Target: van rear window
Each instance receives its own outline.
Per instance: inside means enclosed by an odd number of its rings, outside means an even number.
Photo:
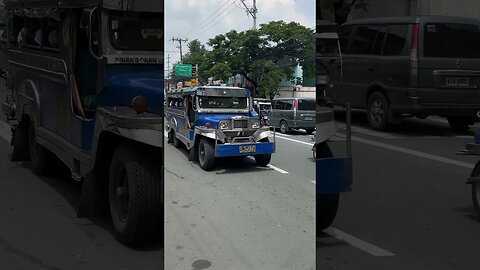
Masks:
[[[480,58],[480,29],[478,25],[472,24],[448,23],[430,23],[425,25],[424,34],[424,57],[455,58]]]
[[[305,100],[299,99],[298,102],[298,110],[309,111],[315,111],[316,109],[315,105],[315,101],[313,100]]]

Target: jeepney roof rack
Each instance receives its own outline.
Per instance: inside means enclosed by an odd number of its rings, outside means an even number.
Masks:
[[[163,1],[153,0],[6,0],[5,5],[9,8],[78,8],[100,6],[108,9],[129,11],[150,12],[163,12]]]

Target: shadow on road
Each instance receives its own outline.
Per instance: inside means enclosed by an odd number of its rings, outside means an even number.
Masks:
[[[446,119],[440,118],[434,118],[430,117],[426,119],[421,119],[413,117],[414,118],[407,118],[403,119],[402,123],[394,125],[386,132],[396,133],[395,134],[407,136],[446,136],[469,135],[473,135],[475,127],[466,132],[458,132],[451,129]],[[358,110],[352,110],[352,125],[363,128],[374,131],[369,126],[365,112]],[[340,107],[335,110],[335,120],[343,124],[346,122],[346,111]]]

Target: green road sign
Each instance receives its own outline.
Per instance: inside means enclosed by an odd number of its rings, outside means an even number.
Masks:
[[[192,65],[190,64],[179,64],[175,65],[175,75],[181,77],[191,77],[192,75]]]

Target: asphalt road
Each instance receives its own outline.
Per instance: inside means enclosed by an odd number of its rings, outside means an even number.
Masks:
[[[258,167],[252,159],[222,159],[212,172],[204,172],[197,163],[187,161],[187,150],[174,148],[171,144],[166,147],[165,206],[165,215],[166,219],[165,260],[166,269],[230,269],[234,270],[267,269],[315,269],[315,229],[314,225],[315,211],[314,164],[311,151],[310,137],[302,133],[286,136],[276,135],[277,152],[273,157],[269,168]]]
[[[378,132],[370,130],[366,125],[363,114],[355,113],[353,117],[354,121],[353,134],[354,180],[353,193],[342,194],[337,218],[333,226],[317,238],[317,269],[354,270],[373,269],[478,269],[477,255],[480,248],[480,222],[473,209],[470,187],[465,181],[479,157],[459,156],[455,152],[464,148],[466,143],[473,142],[473,130],[466,134],[459,134],[451,131],[444,119],[432,117],[426,120],[411,119],[389,132]],[[337,113],[337,119],[345,118],[343,113]],[[339,152],[339,146],[333,146]],[[472,129],[479,129],[478,125]]]

